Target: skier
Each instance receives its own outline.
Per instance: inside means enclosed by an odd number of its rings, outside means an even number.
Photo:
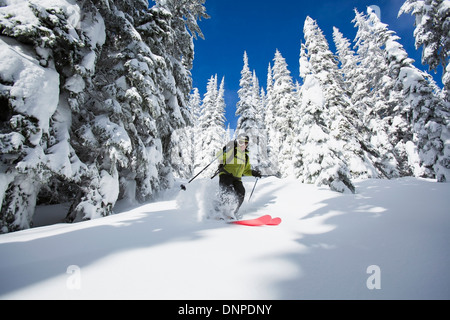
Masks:
[[[239,135],[237,139],[228,143],[223,149],[223,156],[219,159],[220,163],[218,168],[219,174],[219,204],[215,211],[222,211],[224,218],[232,220],[237,218],[237,213],[245,198],[245,189],[241,179],[243,175],[261,178],[261,171],[254,169],[252,171],[249,159],[248,152],[249,137],[245,135]]]

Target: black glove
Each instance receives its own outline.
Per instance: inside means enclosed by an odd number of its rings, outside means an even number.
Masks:
[[[260,171],[256,169],[252,170],[252,176],[259,178],[263,177],[262,176]]]
[[[223,172],[224,168],[224,164],[219,164],[218,169],[219,172]]]

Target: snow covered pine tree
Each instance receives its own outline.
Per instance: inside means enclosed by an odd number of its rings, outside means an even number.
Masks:
[[[117,199],[148,200],[157,190],[170,186],[173,168],[169,152],[172,132],[188,124],[189,118],[186,108],[192,81],[189,73],[193,59],[193,36],[202,35],[196,20],[206,16],[203,0],[157,0],[151,9],[147,0],[119,1],[68,1],[57,0],[50,2],[31,0],[18,1],[2,0],[0,4],[0,29],[3,35],[0,40],[1,121],[0,126],[0,232],[8,232],[31,227],[36,204],[71,202],[67,220],[76,221],[109,215]]]

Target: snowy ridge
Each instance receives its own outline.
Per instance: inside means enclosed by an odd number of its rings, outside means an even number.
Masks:
[[[245,219],[267,214],[280,216],[284,222],[279,226],[253,228],[231,225],[218,221],[203,220],[202,214],[218,181],[206,179],[193,181],[183,193],[177,186],[160,195],[160,200],[131,208],[125,203],[118,203],[114,209],[120,213],[100,219],[72,224],[56,224],[0,235],[0,299],[283,299],[450,299],[450,279],[447,274],[450,257],[448,249],[450,218],[448,213],[450,184],[437,183],[427,179],[407,178],[388,180],[372,179],[355,182],[357,194],[342,194],[291,179],[264,178],[259,182],[251,202],[245,201],[242,210]],[[58,206],[40,208],[36,216],[37,220],[58,212]],[[247,178],[244,182],[247,192],[254,182],[254,178]]]

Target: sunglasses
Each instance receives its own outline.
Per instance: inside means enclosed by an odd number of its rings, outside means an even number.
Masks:
[[[248,145],[248,141],[242,140],[238,140],[238,144],[241,146],[246,145]]]

